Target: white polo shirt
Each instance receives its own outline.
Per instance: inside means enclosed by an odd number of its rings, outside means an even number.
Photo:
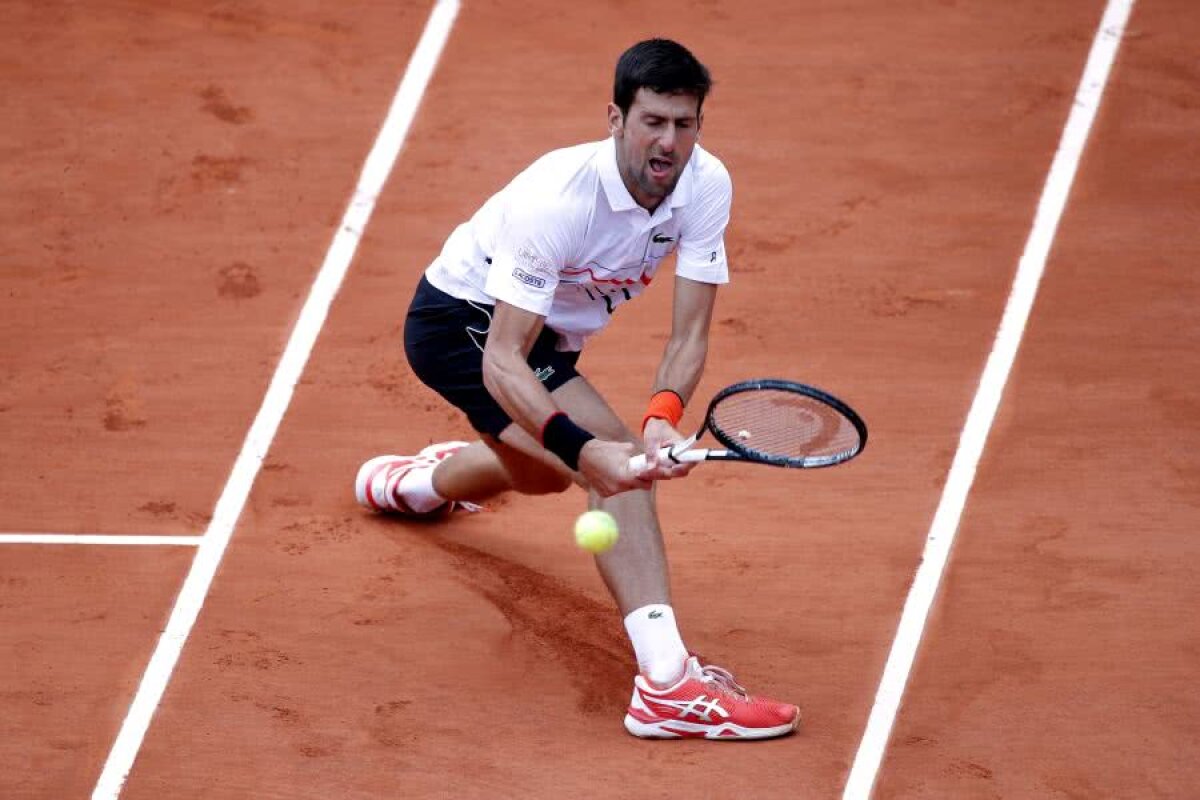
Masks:
[[[619,175],[613,138],[549,152],[523,171],[453,232],[425,275],[434,286],[453,296],[489,305],[499,300],[545,317],[547,325],[559,334],[558,350],[580,350],[587,338],[605,326],[618,306],[642,293],[653,280],[662,259],[678,249],[675,274],[701,282],[719,284],[729,281],[723,236],[730,214],[732,187],[728,171],[716,157],[696,145],[673,192],[651,214],[635,202]]]

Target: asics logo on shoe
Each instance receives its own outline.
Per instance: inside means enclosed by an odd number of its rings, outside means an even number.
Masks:
[[[686,721],[690,715],[703,722],[714,722],[713,715],[717,714],[720,718],[729,718],[731,713],[721,705],[718,698],[708,699],[706,695],[701,695],[696,698],[688,701],[677,701],[658,698],[646,698],[655,706],[661,706],[675,711],[676,720]]]

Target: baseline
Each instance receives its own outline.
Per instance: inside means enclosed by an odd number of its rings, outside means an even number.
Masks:
[[[928,536],[922,559],[906,601],[863,737],[848,776],[842,800],[869,800],[924,630],[978,466],[1021,341],[1078,166],[1135,0],[1109,0],[1093,43],[1074,102],[1049,173],[1001,322],[971,407]]]
[[[92,800],[114,800],[119,796],[182,651],[200,611],[256,477],[267,454],[334,299],[340,287],[384,185],[391,172],[458,13],[459,0],[439,0],[433,8],[380,131],[362,169],[359,180],[332,243],[286,345],[261,406],[243,444],[168,621],[152,655],[93,792]]]

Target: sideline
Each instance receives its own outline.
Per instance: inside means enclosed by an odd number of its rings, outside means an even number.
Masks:
[[[842,800],[869,800],[932,604],[938,588],[976,471],[1033,306],[1039,284],[1090,131],[1135,0],[1110,0],[1097,31],[1056,155],[1052,163],[1000,325],[966,421],[944,490],[930,529],[919,568],[909,592],[860,746],[850,770]]]
[[[291,400],[294,391],[384,185],[394,165],[459,10],[459,0],[439,0],[433,8],[382,127],[367,158],[355,190],[279,362],[264,399],[223,490],[163,633],[160,637],[91,796],[93,800],[114,800],[118,797],[142,745],[143,739],[203,604],[256,477]]]

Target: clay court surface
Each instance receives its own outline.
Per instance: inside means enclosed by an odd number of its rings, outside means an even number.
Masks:
[[[194,561],[223,522],[215,512],[427,20],[430,3],[4,2],[0,29],[1,167],[0,221],[0,789],[4,800],[117,796],[99,783],[114,751],[133,759],[120,798],[834,798],[842,796],[1105,4],[982,0],[654,4],[464,1],[402,149],[239,514],[143,738],[113,747]],[[873,789],[876,798],[1193,798],[1198,790],[1200,608],[1200,65],[1200,8],[1191,0],[1140,0],[1134,7],[984,451]],[[797,736],[758,744],[637,741],[620,726],[635,664],[614,606],[569,531],[584,495],[504,499],[435,527],[374,517],[355,506],[351,481],[361,460],[471,434],[464,419],[415,381],[399,350],[402,315],[419,275],[455,224],[544,150],[603,137],[615,56],[647,35],[670,35],[692,48],[716,77],[702,142],[728,164],[735,182],[730,285],[722,292],[702,398],[736,379],[773,375],[824,386],[850,401],[872,426],[867,452],[843,468],[806,472],[711,464],[659,490],[684,641],[755,691],[799,702],[806,721]],[[669,323],[669,285],[623,310],[580,365],[633,425],[640,418]]]

